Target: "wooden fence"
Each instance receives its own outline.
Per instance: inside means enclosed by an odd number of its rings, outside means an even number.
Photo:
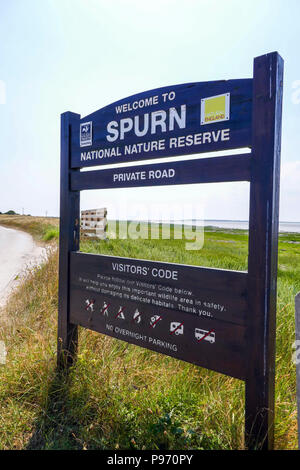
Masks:
[[[81,232],[81,237],[86,238],[98,239],[102,239],[102,240],[106,239],[107,225],[107,208],[102,208],[100,209],[94,209],[81,211],[81,226],[80,224]]]

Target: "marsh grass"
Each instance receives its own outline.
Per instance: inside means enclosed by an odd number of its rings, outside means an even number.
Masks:
[[[32,235],[36,241],[48,241],[54,238],[58,238],[58,231],[59,219],[50,217],[37,217],[17,215],[10,215],[0,214],[0,225],[26,231]],[[47,238],[51,232],[53,237]]]
[[[6,308],[6,322],[1,324],[0,337],[8,347],[7,365],[0,367],[0,448],[5,449],[243,449],[243,433],[244,387],[243,382],[80,328],[78,359],[68,378],[57,374],[55,365],[56,357],[57,275],[57,253],[50,253],[48,261],[41,267],[31,271]],[[294,338],[294,296],[300,289],[300,244],[300,234],[280,236],[279,253],[278,309],[276,372],[276,411],[275,448],[290,449],[297,447],[295,368],[291,361],[292,345]],[[247,232],[219,230],[211,228],[206,231],[204,248],[198,252],[188,252],[182,249],[184,240],[113,240],[81,243],[83,251],[243,270],[247,268]]]
[[[58,239],[59,237],[59,229],[57,228],[47,228],[43,236],[43,241],[47,242],[54,239]]]

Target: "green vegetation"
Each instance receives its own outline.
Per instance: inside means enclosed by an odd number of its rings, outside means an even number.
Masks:
[[[56,350],[57,283],[57,253],[52,253],[44,266],[29,273],[26,280],[12,298],[5,310],[6,322],[0,327],[0,339],[5,341],[8,349],[7,364],[0,366],[0,449],[238,449],[243,448],[243,426],[244,386],[242,382],[176,360],[84,329],[80,329],[78,360],[71,370],[68,378],[58,375],[55,370]],[[275,448],[288,449],[297,448],[295,369],[291,359],[294,336],[294,296],[300,289],[300,234],[285,234],[280,236],[279,251],[278,311],[276,373],[276,415]],[[207,228],[203,250],[186,252],[183,240],[131,240],[85,241],[80,245],[83,251],[243,270],[247,268],[247,232]]]
[[[238,230],[232,230],[228,231],[209,227],[205,227],[205,238],[204,249],[196,250],[186,249],[186,243],[189,248],[193,247],[192,233],[187,231],[187,238],[184,237],[184,233],[180,226],[171,225],[170,230],[170,239],[162,239],[162,227],[157,224],[157,229],[158,239],[150,239],[151,232],[147,224],[141,222],[141,233],[146,234],[149,239],[131,239],[121,240],[113,238],[123,233],[124,228],[117,223],[116,230],[112,221],[108,225],[107,235],[109,239],[105,242],[101,241],[85,241],[81,243],[81,251],[94,253],[98,253],[128,257],[170,262],[185,264],[223,268],[235,270],[247,270],[247,235],[246,231]],[[201,242],[201,234],[199,230],[200,244]]]
[[[59,231],[58,227],[56,228],[48,228],[45,232],[43,238],[43,240],[47,242],[48,241],[55,239],[58,239],[59,235]]]
[[[59,220],[58,218],[34,217],[30,216],[14,215],[0,214],[0,225],[1,225],[26,231],[32,235],[36,241],[48,241],[54,238],[58,238],[58,228]]]
[[[15,211],[11,210],[8,211],[3,214],[10,215],[18,215]]]

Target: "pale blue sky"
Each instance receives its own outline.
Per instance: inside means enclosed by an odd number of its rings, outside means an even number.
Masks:
[[[277,50],[285,59],[285,83],[283,120],[281,220],[300,221],[299,207],[300,197],[300,92],[300,81],[299,49],[299,24],[300,0],[238,0],[132,1],[74,0],[0,0],[0,104],[1,151],[0,156],[0,212],[11,208],[36,215],[58,215],[59,203],[59,142],[60,114],[65,111],[78,112],[83,116],[121,98],[153,88],[188,82],[251,77],[253,57]],[[137,201],[197,201],[204,206],[204,217],[209,218],[247,219],[248,205],[248,184],[231,185],[196,185],[182,188],[147,189],[104,191],[82,195],[83,207],[110,205],[120,200]],[[5,83],[6,101],[1,100]]]

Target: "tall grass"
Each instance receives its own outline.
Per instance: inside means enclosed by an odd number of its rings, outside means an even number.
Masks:
[[[6,321],[0,327],[0,339],[4,340],[8,349],[7,364],[0,366],[0,449],[243,449],[244,403],[244,386],[242,382],[84,329],[80,330],[78,359],[67,378],[56,374],[57,258],[57,253],[52,253],[43,266],[30,272],[7,306],[5,314]],[[300,288],[299,264],[300,246],[289,242],[300,241],[300,236],[287,235],[280,238],[276,376],[276,405],[275,444],[277,449],[297,448],[296,419],[295,370],[291,360],[294,326],[293,296]],[[80,246],[83,251],[97,252],[136,257],[238,269],[245,269],[247,265],[247,234],[239,232],[211,231],[206,234],[204,248],[197,254],[182,250],[181,241],[168,241],[112,240],[105,242],[85,242]]]
[[[0,214],[0,225],[1,225],[26,231],[34,237],[36,241],[48,241],[54,238],[58,238],[58,228],[59,220],[58,218],[42,217],[36,217],[16,215],[10,215]]]

